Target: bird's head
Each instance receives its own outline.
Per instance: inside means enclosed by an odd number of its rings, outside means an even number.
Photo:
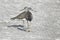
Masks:
[[[22,10],[19,11],[26,10],[24,11],[28,11],[31,10],[35,12],[37,11],[35,11],[30,7],[25,6]]]

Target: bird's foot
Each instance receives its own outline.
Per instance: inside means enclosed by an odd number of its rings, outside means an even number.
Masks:
[[[28,29],[24,31],[28,32],[32,32],[31,31],[30,29]]]

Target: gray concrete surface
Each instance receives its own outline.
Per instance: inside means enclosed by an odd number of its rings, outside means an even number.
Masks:
[[[60,40],[60,0],[0,0],[0,40]],[[20,10],[26,6],[29,6],[34,10],[38,12],[31,11],[33,15],[33,19],[32,24],[30,30],[31,28],[31,32],[27,32],[17,29],[17,27],[9,27],[7,26],[13,25],[17,25],[22,24],[22,21],[17,20],[11,21],[10,18],[15,16],[21,13],[23,11],[18,11]]]

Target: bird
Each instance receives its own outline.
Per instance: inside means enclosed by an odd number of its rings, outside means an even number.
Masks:
[[[29,29],[29,28],[31,24],[32,18],[33,20],[33,16],[32,13],[28,10],[32,10],[33,11],[31,7],[25,7],[21,10],[19,11],[26,10],[24,11],[18,15],[10,19],[12,20],[19,19],[23,20],[23,24],[24,24],[24,20],[28,21],[27,22],[27,27],[28,25],[27,29]],[[30,30],[24,30],[29,32],[30,32]],[[30,21],[30,25],[29,23]]]

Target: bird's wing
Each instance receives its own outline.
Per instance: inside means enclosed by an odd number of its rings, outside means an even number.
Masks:
[[[26,13],[25,11],[16,16],[17,18],[24,17]]]

